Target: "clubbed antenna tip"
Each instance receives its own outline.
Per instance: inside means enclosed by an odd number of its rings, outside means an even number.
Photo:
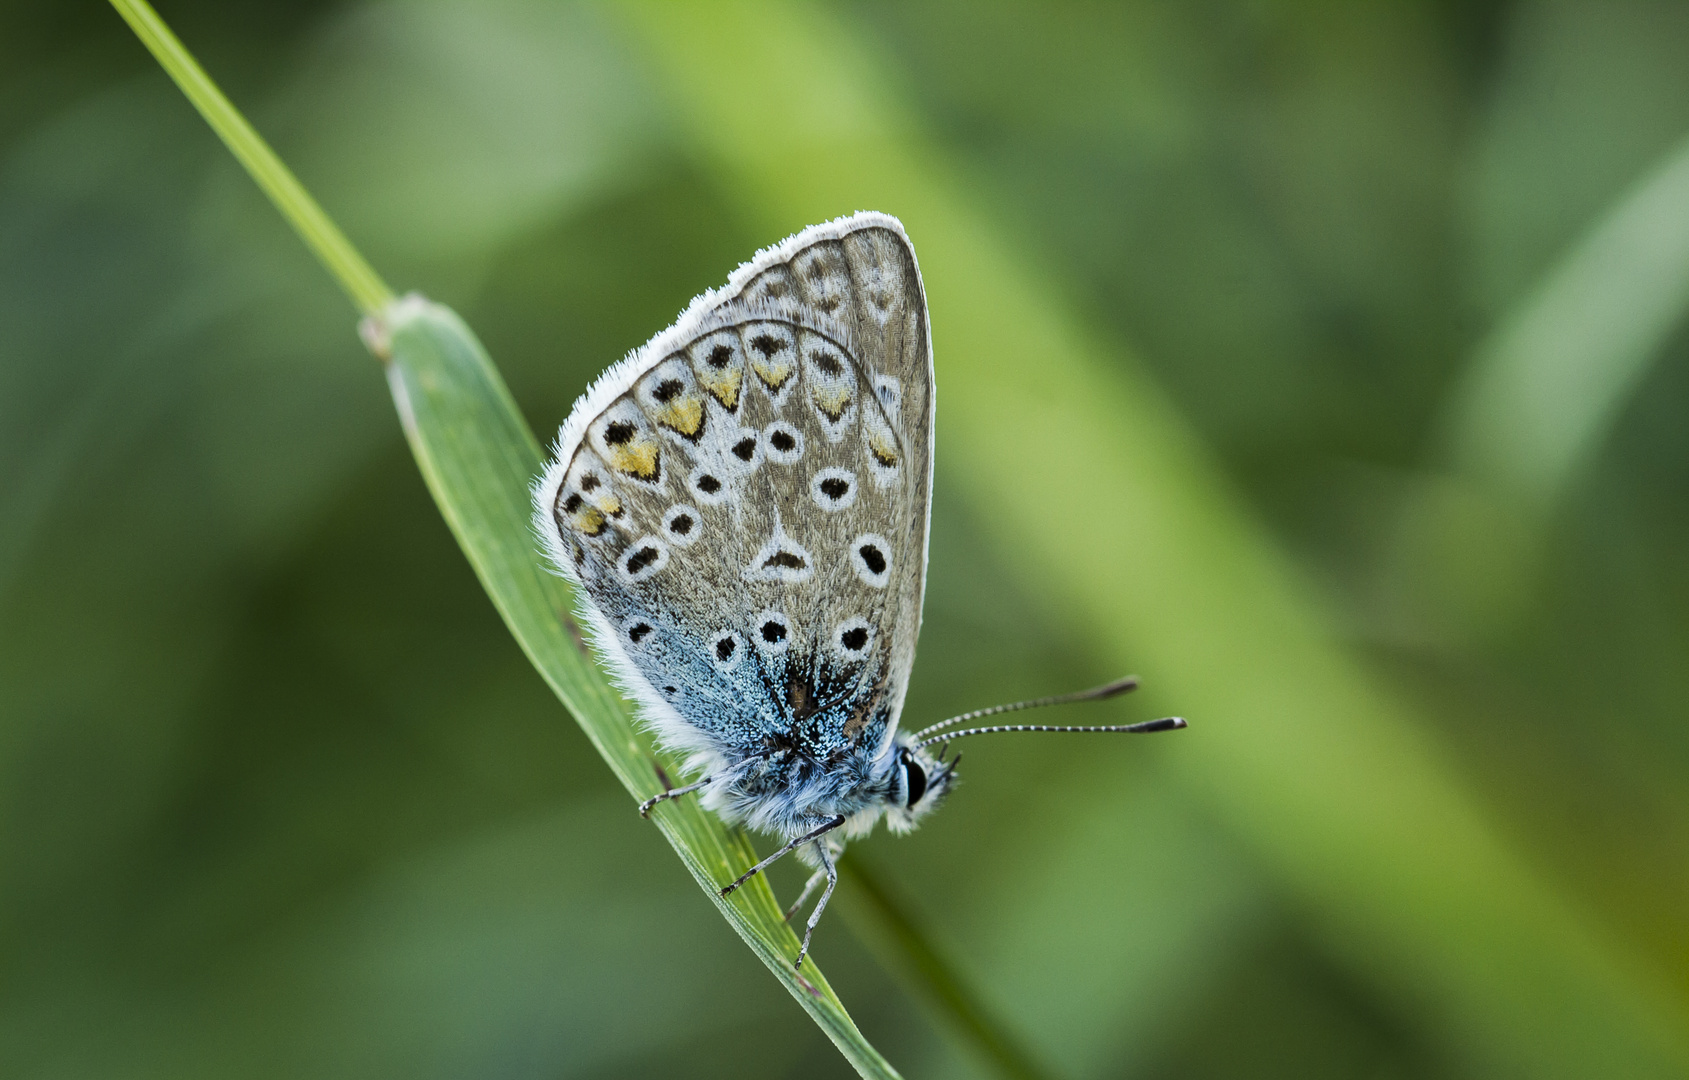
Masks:
[[[1105,700],[1136,689],[1140,685],[1137,676],[1127,676],[1107,684],[1088,690],[1079,692],[1071,696],[1073,701],[1096,700]]]
[[[1186,728],[1188,724],[1184,718],[1175,716],[1157,719],[1129,726],[1128,730],[1137,733],[1149,733]]]

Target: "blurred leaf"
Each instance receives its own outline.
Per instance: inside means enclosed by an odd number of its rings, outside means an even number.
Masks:
[[[900,215],[921,254],[933,312],[942,397],[940,463],[967,462],[943,475],[965,488],[1009,559],[1111,663],[1142,672],[1159,701],[1173,700],[1194,722],[1188,738],[1170,739],[1165,759],[1300,900],[1333,950],[1394,995],[1401,1009],[1424,1016],[1451,1051],[1475,1057],[1486,1068],[1557,1077],[1681,1075],[1689,1060],[1681,1036],[1684,1002],[1616,951],[1506,845],[1416,720],[1335,644],[1311,602],[1140,369],[1086,334],[1049,287],[972,207],[953,175],[889,97],[887,81],[845,28],[804,3],[715,3],[686,8],[631,2],[618,5],[666,74],[697,146],[766,237],[866,205]],[[1046,507],[1048,528],[1020,527]],[[1002,513],[1006,494],[1021,512]]]
[[[1446,440],[1452,467],[1532,511],[1549,510],[1577,471],[1601,445],[1607,431],[1689,306],[1689,140],[1684,141],[1605,213],[1481,345],[1448,407]]]
[[[1689,129],[1689,67],[1681,62],[1689,41],[1689,7],[1652,0],[1611,0],[1598,4],[1545,0],[1510,4],[1494,28],[1494,53],[1468,107],[1471,142],[1460,183],[1463,188],[1464,291],[1492,323],[1525,300],[1596,221],[1666,157]]]
[[[840,862],[840,876],[853,925],[870,938],[883,962],[898,971],[918,992],[929,996],[931,1006],[955,1027],[965,1047],[975,1051],[1000,1075],[1011,1080],[1036,1080],[1047,1075],[984,1001],[959,976],[950,961],[940,953],[910,915],[908,905],[861,856],[853,854]]]
[[[655,1075],[653,1059],[697,1057],[698,1044],[724,1036],[744,1044],[749,1033],[759,1057],[781,1061],[809,1034],[779,992],[695,894],[617,788],[569,807],[498,824],[389,866],[351,895],[308,919],[309,932],[275,950],[274,961],[311,996],[310,1021],[335,1037],[306,1051],[295,1076],[522,1077]],[[718,991],[726,977],[736,985],[731,996]],[[695,1069],[714,1075],[703,1060]]]
[[[287,90],[264,112],[284,131],[300,131],[289,158],[379,260],[459,259],[483,255],[607,186],[656,140],[661,131],[650,95],[589,8],[577,3],[536,4],[505,0],[466,6],[441,0],[390,1],[356,6],[327,27]]]
[[[437,503],[501,615],[531,660],[636,800],[662,792],[649,742],[635,732],[627,710],[566,628],[571,601],[566,583],[545,568],[531,532],[530,482],[544,468],[541,452],[487,356],[466,326],[446,309],[415,298],[397,302],[383,314],[378,332],[390,342],[389,381],[406,435]],[[718,890],[757,858],[743,834],[731,832],[693,799],[665,803],[652,816],[694,877],[738,933],[864,1077],[896,1077],[895,1071],[863,1038],[816,966],[794,969],[798,943],[763,875],[724,899]]]

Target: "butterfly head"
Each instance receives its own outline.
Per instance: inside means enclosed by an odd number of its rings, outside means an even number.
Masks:
[[[895,833],[906,833],[915,827],[921,819],[939,805],[955,782],[955,767],[960,759],[960,754],[948,761],[911,741],[900,742],[896,751],[887,800],[886,824]]]

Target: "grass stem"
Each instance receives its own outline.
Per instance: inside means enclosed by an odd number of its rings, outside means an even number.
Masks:
[[[364,315],[378,314],[394,299],[394,294],[265,141],[233,105],[146,0],[111,0],[112,4],[162,66]]]

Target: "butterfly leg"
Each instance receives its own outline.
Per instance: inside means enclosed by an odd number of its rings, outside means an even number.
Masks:
[[[720,895],[724,897],[730,894],[747,881],[786,854],[803,844],[817,839],[833,829],[840,827],[845,823],[845,817],[841,815],[829,819],[819,827],[790,841],[781,848],[755,865],[730,884],[720,889]]]
[[[801,947],[794,967],[800,967],[807,952],[813,931],[834,890],[837,880],[837,871],[832,855],[826,843],[818,843],[816,846],[827,881],[826,887],[809,918]]]
[[[692,793],[702,788],[711,781],[712,777],[705,777],[700,780],[680,788],[670,790],[646,800],[639,805],[639,812],[641,817],[648,817],[650,812],[657,804]]]
[[[799,896],[791,906],[785,911],[784,918],[788,922],[797,913],[826,876],[826,870],[818,869],[808,880]]]

